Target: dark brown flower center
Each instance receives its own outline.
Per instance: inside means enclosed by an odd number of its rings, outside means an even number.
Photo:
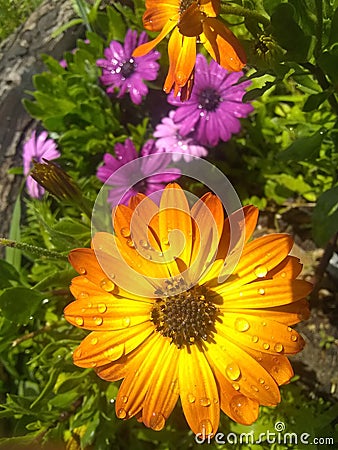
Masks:
[[[182,292],[183,280],[175,283],[171,281],[167,280],[167,286],[164,291],[159,290],[155,293],[159,295],[164,295],[163,297],[157,298],[151,313],[151,320],[156,327],[156,331],[160,332],[163,336],[171,338],[171,342],[179,348],[185,345],[188,346],[194,343],[202,340],[206,341],[212,335],[215,330],[214,326],[219,310],[208,298],[208,290],[202,286],[195,286]]]
[[[180,14],[182,14],[193,4],[195,0],[181,0],[180,3],[179,10]],[[198,0],[197,3],[198,4],[199,4]]]
[[[211,88],[206,88],[201,91],[198,96],[199,106],[199,107],[204,109],[208,111],[215,111],[221,101],[221,98],[219,94],[215,89]]]

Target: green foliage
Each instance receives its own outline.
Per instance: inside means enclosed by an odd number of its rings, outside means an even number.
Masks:
[[[27,19],[31,12],[33,12],[42,2],[42,0],[0,0],[0,41],[4,40],[7,37],[20,25]]]

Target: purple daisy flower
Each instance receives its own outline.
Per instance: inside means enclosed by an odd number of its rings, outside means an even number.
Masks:
[[[153,136],[157,138],[155,144],[158,149],[163,149],[168,152],[173,153],[172,160],[176,162],[183,157],[186,162],[191,161],[194,156],[199,157],[207,156],[208,152],[206,148],[197,144],[190,136],[182,136],[179,132],[180,125],[176,124],[173,119],[176,111],[170,111],[169,116],[162,119],[161,123],[156,126]]]
[[[104,164],[97,169],[97,178],[104,183],[113,187],[109,190],[108,197],[108,202],[114,206],[118,204],[127,204],[130,198],[138,193],[142,193],[148,196],[153,193],[164,188],[165,184],[179,178],[181,174],[180,170],[176,168],[169,168],[168,166],[172,160],[171,155],[162,150],[157,149],[152,138],[144,144],[139,156],[132,141],[128,139],[123,143],[117,143],[114,148],[116,157],[108,153],[104,155],[103,160]]]
[[[44,188],[39,185],[29,174],[34,162],[42,163],[44,159],[48,161],[54,160],[60,157],[60,153],[57,149],[56,142],[52,139],[47,139],[48,135],[47,131],[42,131],[37,137],[34,129],[30,138],[23,146],[23,167],[24,175],[27,176],[26,183],[27,191],[32,198],[41,198],[44,192]]]
[[[238,80],[243,76],[243,72],[229,72],[212,60],[209,65],[204,55],[199,54],[196,59],[194,84],[191,96],[189,100],[183,102],[172,94],[168,97],[168,102],[173,105],[178,106],[174,116],[174,120],[179,126],[179,133],[184,136],[192,134],[196,141],[203,145],[216,146],[220,140],[227,141],[231,138],[231,135],[239,132],[241,128],[241,124],[239,118],[247,117],[249,113],[253,111],[253,107],[247,103],[243,103],[242,99],[245,93],[245,89],[252,83],[248,80],[238,84]]]
[[[160,58],[160,53],[156,51],[150,51],[147,55],[140,57],[132,57],[133,50],[140,45],[148,41],[147,34],[143,32],[138,36],[137,31],[133,31],[129,29],[126,34],[123,47],[118,41],[112,41],[109,47],[105,49],[104,53],[105,59],[101,59],[97,60],[97,65],[103,69],[100,79],[104,86],[108,86],[106,93],[113,93],[115,88],[119,89],[118,97],[122,97],[128,91],[131,99],[134,104],[140,104],[142,100],[142,96],[145,96],[148,92],[148,87],[143,82],[143,80],[151,81],[156,79],[159,69],[159,64],[155,61]]]

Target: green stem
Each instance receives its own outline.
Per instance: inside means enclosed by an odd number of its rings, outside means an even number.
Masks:
[[[221,1],[222,7],[221,11],[225,14],[230,14],[240,16],[244,16],[242,17],[253,19],[260,23],[265,27],[271,26],[270,25],[270,20],[266,17],[255,11],[239,6],[231,6],[226,3],[227,2]]]
[[[7,247],[16,248],[21,250],[25,250],[31,253],[35,254],[39,256],[48,258],[53,259],[58,259],[62,260],[67,261],[67,256],[62,254],[62,253],[52,251],[42,247],[39,247],[24,243],[25,242],[20,242],[12,240],[5,238],[0,238],[0,245],[6,246]]]

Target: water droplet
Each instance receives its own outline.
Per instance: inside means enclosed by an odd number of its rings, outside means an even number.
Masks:
[[[251,385],[251,389],[255,392],[258,392],[259,390],[257,386],[253,385]]]
[[[96,345],[98,342],[98,338],[95,337],[91,339],[90,342],[92,345]]]
[[[240,385],[238,383],[234,382],[235,383],[232,383],[233,388],[237,391],[240,389]]]
[[[209,419],[205,419],[201,421],[200,422],[200,431],[203,437],[211,435],[213,432],[212,424],[210,420]]]
[[[253,341],[251,342],[257,343],[259,339],[259,337],[255,335],[253,335],[251,339]]]
[[[117,414],[116,412],[118,418],[122,419],[126,418],[127,414],[126,410],[124,408],[120,408],[117,412]]]
[[[264,288],[260,288],[259,290],[258,288],[258,294],[263,295],[265,294],[265,289]]]
[[[94,320],[93,318],[95,325],[100,326],[103,322],[103,318],[101,317],[94,317]]]
[[[86,274],[86,269],[83,267],[79,267],[78,270],[79,274],[83,275]]]
[[[257,266],[254,271],[255,275],[259,278],[262,278],[266,276],[268,272],[268,269],[264,266]]]
[[[282,344],[280,343],[276,343],[274,346],[274,350],[279,353],[283,351],[284,348]]]
[[[128,397],[126,396],[122,396],[121,399],[122,403],[127,403],[128,401]]]
[[[129,326],[131,322],[131,318],[127,316],[126,316],[122,318],[122,326],[127,327]]]
[[[110,273],[109,275],[109,279],[111,280],[115,279],[116,275],[114,273]]]
[[[249,401],[248,398],[243,395],[237,395],[231,400],[230,405],[230,409],[235,420],[237,419],[240,423],[242,421],[243,415],[244,414]]]
[[[149,245],[147,241],[143,239],[142,238],[139,242],[140,246],[143,248],[148,249],[149,247]]]
[[[135,244],[133,240],[132,239],[128,239],[127,241],[127,245],[131,248],[135,248]]]
[[[108,278],[103,278],[100,283],[100,287],[107,292],[109,292],[113,290],[115,286],[113,282]]]
[[[237,363],[233,362],[232,363],[227,365],[226,369],[226,373],[230,380],[234,381],[238,380],[241,374],[240,368],[239,367]]]
[[[122,228],[121,228],[120,232],[123,237],[127,238],[131,236],[131,232],[129,228],[125,227],[124,227]]]
[[[97,365],[97,363],[95,362],[91,362],[90,364],[92,368],[95,368]]]
[[[88,293],[83,291],[84,292],[80,292],[79,294],[79,298],[83,298],[81,299],[89,297],[89,294]]]
[[[103,303],[99,303],[97,306],[97,309],[99,313],[105,313],[107,310],[107,305]]]
[[[237,318],[235,322],[235,326],[238,331],[243,332],[247,331],[250,327],[250,325],[247,320],[246,320],[242,318]]]
[[[153,412],[151,417],[150,420],[150,428],[156,431],[162,430],[165,424],[165,419],[163,415],[161,413]]]
[[[77,348],[74,352],[74,357],[79,358],[81,357],[82,353],[82,352],[81,348]]]
[[[75,321],[76,325],[81,326],[83,326],[84,322],[84,319],[81,317],[79,316],[75,318]]]
[[[190,403],[194,403],[196,399],[194,395],[190,393],[187,395],[188,401]]]
[[[164,245],[169,245],[169,241],[168,238],[164,238],[161,240]]]
[[[290,333],[291,332],[294,330],[292,328],[288,326],[287,329]]]
[[[283,278],[286,278],[286,272],[282,272],[280,276]]]
[[[260,378],[258,379],[259,383],[263,385],[265,382],[266,381],[262,378]]]
[[[211,402],[209,398],[207,397],[202,397],[204,398],[200,398],[199,402],[201,406],[208,407],[206,406],[210,406]]]
[[[264,327],[268,324],[267,323],[263,321],[262,324],[263,328]]]
[[[270,345],[267,343],[263,343],[263,347],[266,351],[267,350],[270,348]]]
[[[291,340],[294,342],[296,342],[298,340],[298,336],[294,334],[291,336]]]
[[[265,390],[269,390],[270,388],[270,386],[268,385],[264,385]]]

